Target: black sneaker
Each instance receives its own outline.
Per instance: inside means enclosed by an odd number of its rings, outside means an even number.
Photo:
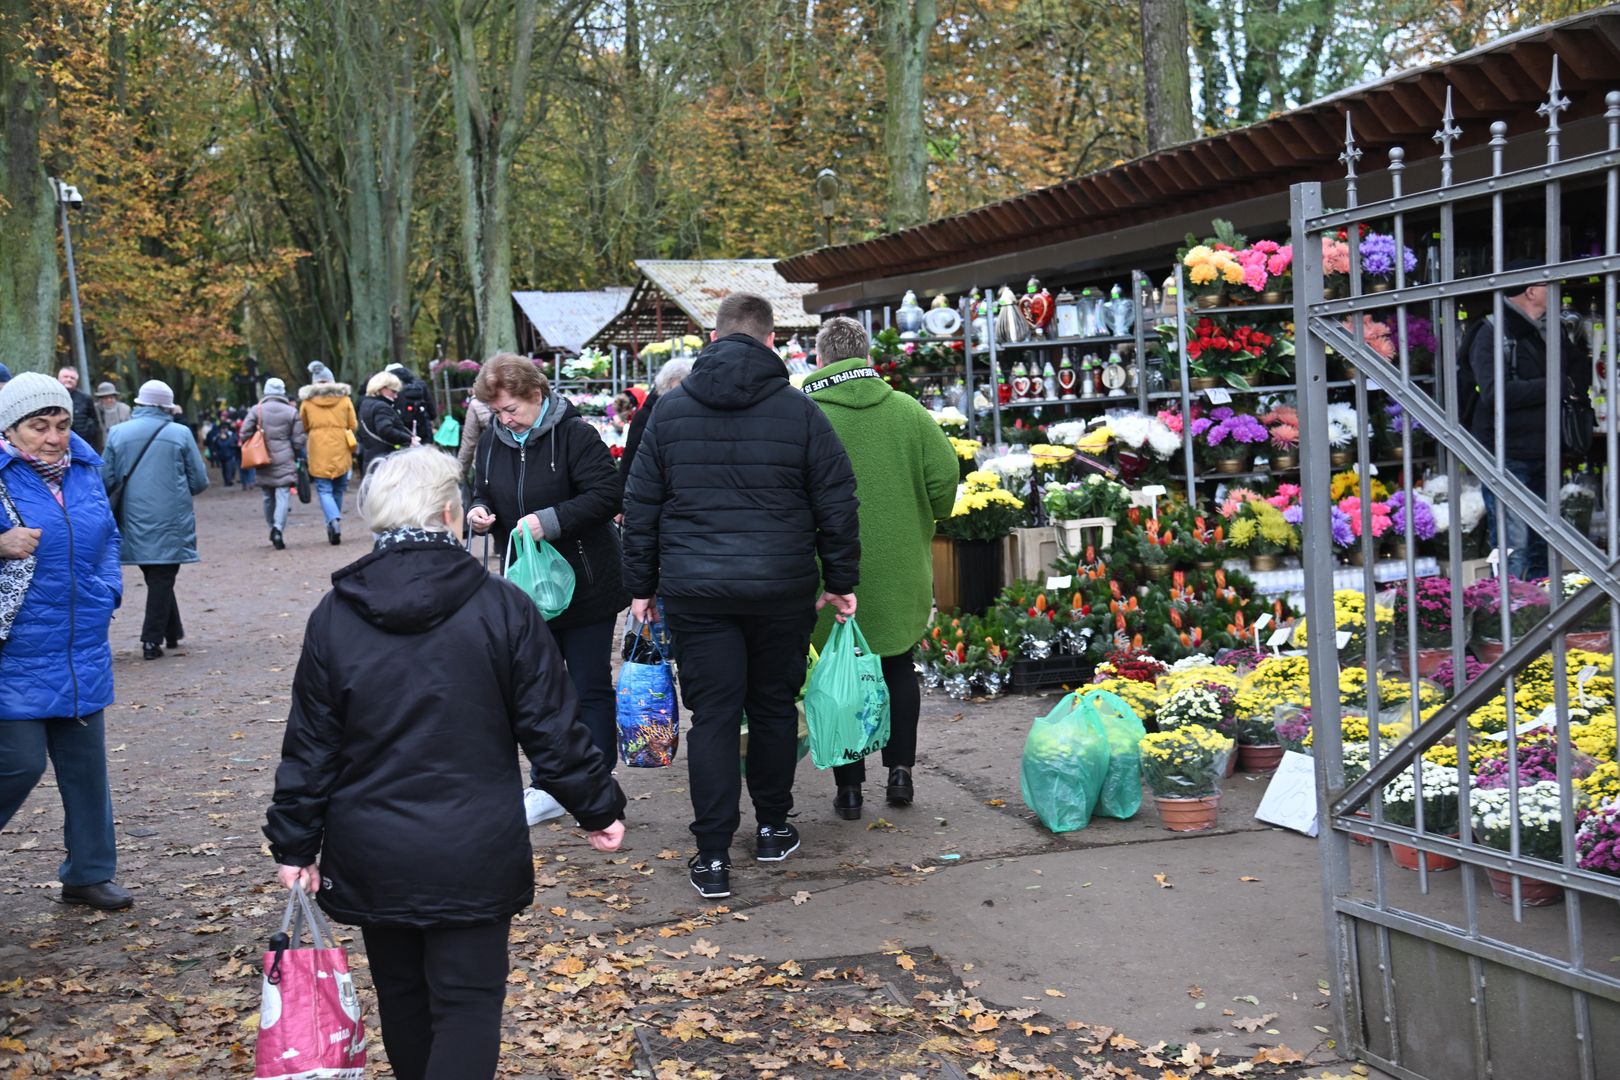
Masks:
[[[272,528],[270,532],[270,540],[275,549],[280,550],[284,549],[285,545],[281,529]]]
[[[756,861],[773,862],[783,861],[800,847],[800,837],[795,827],[790,824],[777,826],[759,825],[756,838]]]
[[[341,534],[340,529],[336,522],[328,522],[326,528],[330,544],[336,546],[341,544]]]
[[[158,659],[164,657],[164,652],[159,643],[153,642],[142,642],[143,659],[148,661]]]
[[[690,879],[693,886],[702,897],[709,899],[725,898],[730,896],[729,873],[731,865],[726,859],[713,856],[705,856],[700,853],[692,858],[689,862]]]

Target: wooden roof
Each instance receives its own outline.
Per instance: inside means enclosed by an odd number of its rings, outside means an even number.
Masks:
[[[513,291],[512,299],[527,323],[532,339],[526,344],[531,352],[561,351],[577,356],[588,341],[620,312],[631,292],[629,287],[610,287],[601,290],[564,292]]]
[[[1459,149],[1487,141],[1489,121],[1505,120],[1515,136],[1541,123],[1535,108],[1545,99],[1554,56],[1558,56],[1560,82],[1572,105],[1562,120],[1567,124],[1603,114],[1605,92],[1620,89],[1620,6],[1610,6],[1508,36],[1453,58],[1340,92],[1250,126],[1155,152],[1139,159],[959,214],[859,243],[814,250],[780,261],[776,267],[789,282],[816,282],[821,290],[946,267],[1106,233],[1189,212],[1214,209],[1257,196],[1286,192],[1293,183],[1342,178],[1346,111],[1353,111],[1357,143],[1372,162],[1391,147],[1402,146],[1408,163],[1439,155],[1432,138],[1451,88],[1454,114],[1464,133]]]
[[[622,311],[587,342],[598,347],[621,346],[636,348],[687,332],[704,335],[713,330],[720,302],[733,292],[752,292],[771,302],[779,331],[787,333],[818,328],[821,318],[805,313],[804,298],[810,287],[785,281],[777,271],[773,259],[743,260],[638,260],[634,265],[641,275]]]

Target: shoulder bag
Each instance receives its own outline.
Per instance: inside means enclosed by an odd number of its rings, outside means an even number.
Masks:
[[[0,652],[4,649],[33,578],[37,561],[35,554],[25,558],[0,560]],[[3,478],[0,478],[0,505],[10,528],[27,527],[10,495]]]
[[[241,469],[254,469],[271,465],[272,458],[268,448],[264,424],[262,402],[258,408],[256,430],[250,438],[243,442],[241,449]]]
[[[122,527],[122,515],[124,498],[129,482],[158,436],[162,433],[168,422],[163,420],[143,446],[129,470],[121,477],[108,477],[106,483],[108,503],[115,521]]]

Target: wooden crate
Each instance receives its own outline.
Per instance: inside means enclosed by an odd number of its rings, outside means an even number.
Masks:
[[[959,607],[958,580],[954,540],[936,535],[931,542],[935,605],[940,612],[949,612]]]

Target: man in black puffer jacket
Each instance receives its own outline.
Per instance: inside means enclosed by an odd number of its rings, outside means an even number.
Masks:
[[[729,846],[740,820],[739,737],[745,704],[749,723],[747,779],[757,818],[756,860],[779,862],[799,846],[798,832],[788,822],[796,762],[797,715],[794,700],[804,679],[809,640],[819,608],[831,602],[843,616],[854,615],[860,548],[855,481],[849,459],[830,423],[815,404],[789,383],[785,366],[774,351],[773,312],[762,297],[738,293],[722,301],[713,338],[681,385],[659,400],[643,436],[625,491],[624,577],[636,618],[649,619],[654,595],[662,597],[679,662],[681,689],[693,717],[687,752],[698,854],[690,863],[693,886],[705,897],[729,896]]]

